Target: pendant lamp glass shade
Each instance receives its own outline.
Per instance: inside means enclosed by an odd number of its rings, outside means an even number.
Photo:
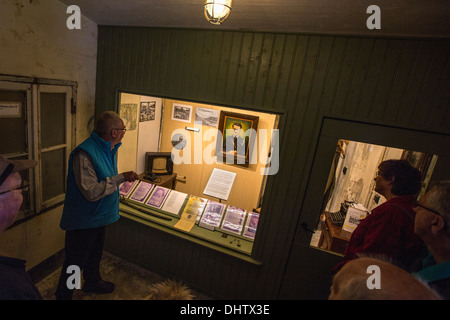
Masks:
[[[229,14],[230,14],[233,0],[205,0],[204,10],[205,16],[208,21],[213,24],[219,25],[228,18]]]

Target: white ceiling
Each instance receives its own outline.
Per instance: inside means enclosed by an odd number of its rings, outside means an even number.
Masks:
[[[317,34],[424,37],[450,37],[450,0],[295,0],[235,0],[230,17],[220,26],[211,25],[205,20],[203,10],[204,0],[59,0],[67,5],[79,5],[82,14],[100,25],[171,27],[229,30],[264,31]],[[366,21],[370,14],[366,13],[368,6],[373,4],[378,5],[381,10],[381,30],[369,30],[366,26]]]

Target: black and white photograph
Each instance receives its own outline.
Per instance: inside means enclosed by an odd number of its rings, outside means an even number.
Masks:
[[[203,125],[213,127],[217,127],[219,116],[220,111],[218,110],[203,108],[197,107],[195,111],[195,123],[201,122],[202,124]]]
[[[137,111],[138,105],[136,104],[121,104],[119,113],[124,123],[124,124],[128,131],[136,130],[137,128]]]
[[[181,121],[184,122],[191,123],[192,110],[192,106],[188,105],[178,104],[173,104],[172,119],[173,120]]]
[[[155,120],[156,101],[146,101],[140,103],[140,112],[139,121],[141,122]]]

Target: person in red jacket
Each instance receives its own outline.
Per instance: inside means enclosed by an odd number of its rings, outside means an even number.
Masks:
[[[422,260],[426,253],[426,248],[423,242],[414,232],[414,225],[415,213],[412,208],[422,185],[421,171],[411,166],[407,160],[387,160],[380,163],[375,179],[375,191],[385,197],[387,201],[372,210],[371,214],[361,221],[352,234],[344,255],[343,261],[333,268],[332,272],[336,274],[345,263],[363,255],[378,256],[390,259],[398,266],[410,272],[418,270]]]

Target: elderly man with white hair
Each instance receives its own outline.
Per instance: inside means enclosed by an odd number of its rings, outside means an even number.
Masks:
[[[119,220],[119,194],[118,187],[125,181],[135,181],[139,176],[133,171],[118,173],[116,153],[127,130],[123,121],[114,111],[106,111],[100,115],[96,121],[94,130],[89,137],[73,150],[68,162],[67,187],[64,206],[60,224],[61,228],[66,231],[65,242],[65,257],[57,289],[55,295],[58,300],[71,300],[74,288],[68,286],[67,281],[70,276],[69,267],[76,266],[83,270],[84,282],[83,291],[105,294],[110,293],[115,289],[114,283],[102,279],[100,273],[100,266],[105,238],[105,227]]]
[[[428,249],[430,254],[424,260],[423,269],[416,273],[417,276],[426,282],[445,299],[450,299],[450,230],[449,226],[450,216],[450,181],[442,181],[431,185],[429,191],[425,193],[415,205],[413,210],[416,212],[415,221],[414,232],[421,237]]]

